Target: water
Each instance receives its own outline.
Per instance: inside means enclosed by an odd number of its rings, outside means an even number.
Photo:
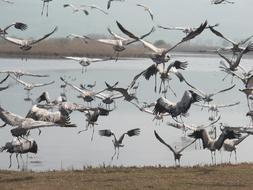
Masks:
[[[155,166],[159,165],[168,166],[174,166],[174,158],[171,152],[154,137],[154,129],[168,144],[180,146],[183,135],[182,131],[170,127],[166,125],[167,120],[173,122],[169,116],[165,120],[161,125],[157,125],[152,121],[153,116],[139,111],[131,104],[122,100],[117,100],[117,109],[111,113],[108,117],[100,117],[98,121],[99,125],[95,126],[94,140],[91,142],[91,130],[78,134],[76,133],[83,129],[86,124],[84,114],[76,112],[71,114],[71,120],[79,127],[69,129],[56,127],[54,128],[43,128],[40,137],[37,130],[31,131],[31,137],[37,140],[39,150],[36,155],[28,154],[28,168],[37,171],[43,171],[55,169],[81,169],[88,166],[116,165],[119,166]],[[32,90],[32,97],[36,98],[45,90],[49,92],[51,99],[57,98],[62,91],[59,86],[62,84],[58,77],[64,76],[72,83],[78,85],[81,83],[92,84],[95,80],[97,83],[95,90],[100,90],[105,87],[105,80],[111,85],[119,80],[119,87],[126,87],[135,75],[152,64],[150,60],[138,59],[140,60],[109,61],[102,63],[95,63],[88,67],[88,73],[81,74],[81,68],[78,63],[66,60],[34,60],[22,61],[18,59],[0,59],[1,70],[21,70],[30,71],[34,73],[49,74],[50,78],[40,78],[22,77],[24,81],[43,82],[56,81],[53,85]],[[229,77],[225,81],[221,81],[225,74],[219,71],[219,57],[185,56],[179,54],[173,57],[182,61],[187,60],[189,63],[188,68],[181,73],[194,85],[206,92],[213,92],[231,86],[231,81]],[[228,104],[240,101],[240,105],[219,110],[222,116],[220,121],[235,126],[249,125],[249,119],[245,115],[247,111],[246,96],[237,90],[244,87],[240,81],[235,80],[236,87],[230,91],[215,96],[215,104]],[[21,85],[17,85],[16,82],[9,80],[13,85],[10,89],[1,92],[0,104],[4,108],[20,115],[25,116],[32,104],[22,100],[26,97],[26,93]],[[124,140],[124,147],[120,149],[120,156],[111,163],[110,160],[114,150],[111,138],[98,136],[98,130],[103,129],[111,129],[118,136],[127,131],[134,128],[141,128],[140,136],[135,137],[131,137],[126,136]],[[210,151],[196,148],[194,144],[183,152],[183,156],[181,160],[181,165],[186,166],[190,166],[198,164],[211,164]],[[154,93],[154,81],[152,77],[149,81],[141,79],[138,91],[138,96],[140,101],[154,102],[161,95]],[[193,124],[207,124],[209,115],[208,111],[196,106],[192,106],[189,112],[189,116],[184,119],[186,123]],[[253,155],[252,151],[248,151],[253,140],[251,136],[239,145],[237,152],[239,162],[251,162],[253,159]],[[189,88],[173,76],[171,83],[172,88],[176,91],[177,98],[169,91],[166,97],[172,101],[176,101],[180,99],[184,91]],[[10,126],[1,129],[1,135],[0,144],[4,145],[7,141],[11,141]],[[7,169],[9,164],[9,153],[0,153],[0,169]],[[68,100],[79,103],[83,103],[80,99],[76,98],[77,94],[74,90],[67,88],[67,94]],[[217,162],[221,162],[228,161],[229,153],[221,153],[217,152]],[[243,59],[243,66],[247,68],[253,68],[250,65],[251,59]],[[16,169],[17,165],[14,155],[12,169]],[[93,104],[95,106],[101,102],[97,99]],[[23,156],[25,162],[27,156]],[[231,160],[234,161],[234,155]]]

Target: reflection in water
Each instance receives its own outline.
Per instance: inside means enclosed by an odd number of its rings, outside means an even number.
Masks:
[[[111,156],[114,151],[111,141],[105,138],[100,137],[97,130],[110,129],[118,135],[134,128],[140,128],[141,132],[139,136],[130,140],[126,138],[124,141],[124,149],[120,150],[120,157],[112,162],[112,165],[137,166],[151,165],[155,166],[159,165],[174,166],[174,159],[172,153],[170,152],[155,139],[154,130],[163,136],[164,140],[173,146],[186,144],[190,139],[181,131],[165,124],[169,121],[174,122],[170,117],[165,117],[164,122],[159,125],[152,121],[154,116],[141,112],[133,105],[118,98],[116,105],[116,109],[107,117],[103,117],[99,118],[98,123],[95,127],[95,132],[93,141],[90,140],[91,134],[91,130],[78,134],[78,131],[85,129],[86,122],[84,114],[75,112],[71,114],[71,119],[73,123],[77,124],[78,128],[43,128],[40,136],[37,130],[31,131],[31,137],[35,139],[38,144],[38,153],[34,159],[28,158],[28,169],[38,170],[42,170],[78,168],[80,169],[86,166],[99,166],[110,164]],[[36,82],[44,82],[50,80],[55,80],[54,84],[33,90],[31,96],[32,100],[36,98],[44,91],[48,91],[52,100],[58,97],[64,90],[69,101],[85,104],[81,99],[76,97],[80,95],[67,87],[59,87],[64,84],[60,81],[60,77],[70,77],[69,81],[78,86],[81,84],[93,84],[96,80],[96,85],[93,90],[99,91],[105,87],[105,81],[112,85],[119,80],[119,86],[126,87],[135,75],[153,63],[149,60],[140,60],[108,61],[104,63],[95,63],[89,67],[88,72],[83,74],[79,65],[65,60],[29,60],[26,62],[15,59],[1,59],[1,70],[6,70],[10,69],[23,70],[43,74],[49,74],[50,78],[42,78],[22,77],[23,81]],[[176,58],[182,61],[187,60],[189,63],[188,68],[181,73],[193,84],[207,93],[219,90],[231,85],[229,79],[222,81],[224,74],[219,71],[219,59],[215,57],[178,57]],[[214,97],[214,103],[219,104],[228,104],[239,101],[241,103],[237,106],[220,110],[221,117],[220,121],[235,126],[247,125],[250,121],[246,118],[247,108],[245,96],[237,90],[243,87],[240,81],[235,81],[236,87],[229,91]],[[31,107],[31,102],[24,102],[25,91],[22,86],[13,81],[8,81],[13,85],[10,89],[1,92],[0,104],[4,108],[20,115],[25,116]],[[201,164],[211,164],[210,151],[200,149],[198,144],[193,144],[183,152],[184,155],[181,161],[181,166]],[[150,103],[156,101],[161,95],[154,93],[154,83],[140,78],[137,94],[140,101]],[[186,123],[199,125],[208,123],[209,112],[196,106],[192,106],[189,112],[189,116],[184,119]],[[253,141],[251,137],[245,140],[238,148],[238,162],[249,162],[253,160],[253,153],[246,150]],[[169,90],[166,97],[173,102],[178,100],[189,87],[177,80],[171,80],[171,86],[176,92],[177,98]],[[0,144],[3,145],[12,139],[10,132],[11,127],[7,126],[1,129],[1,137]],[[4,153],[0,153],[0,169],[7,169],[9,156]],[[217,152],[217,163],[228,161],[229,157],[229,153]],[[250,69],[250,60],[245,58],[243,64]],[[92,104],[95,106],[102,102],[97,98]],[[13,168],[17,167],[13,163]],[[184,143],[182,140],[184,136]]]

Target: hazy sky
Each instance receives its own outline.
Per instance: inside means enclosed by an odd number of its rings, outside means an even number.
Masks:
[[[222,32],[227,36],[233,39],[241,39],[253,34],[252,10],[253,6],[253,0],[234,0],[236,4],[211,5],[210,0],[125,0],[125,2],[113,2],[108,16],[105,15],[95,10],[91,10],[89,16],[85,16],[81,11],[72,15],[72,10],[68,8],[63,8],[63,4],[67,3],[71,3],[75,5],[86,4],[94,4],[106,10],[107,0],[53,0],[49,5],[49,17],[41,16],[42,0],[12,0],[16,4],[10,5],[0,1],[1,22],[0,27],[4,26],[15,21],[21,21],[29,24],[29,28],[26,32],[13,31],[9,32],[15,36],[38,37],[52,30],[54,26],[58,26],[59,30],[54,35],[54,37],[64,37],[71,33],[82,34],[98,33],[99,34],[108,34],[106,29],[109,25],[112,30],[117,33],[121,34],[115,23],[116,20],[135,34],[143,34],[150,30],[151,27],[158,24],[166,26],[197,26],[206,20],[211,24],[220,23],[218,30]],[[158,29],[147,39],[151,41],[162,39],[168,42],[175,42],[181,39],[183,33],[176,31],[167,31]],[[218,42],[218,38],[207,31],[196,40],[203,43],[211,41]],[[141,7],[137,7],[135,3],[141,3],[150,7],[154,14],[154,22],[152,22],[148,14]]]

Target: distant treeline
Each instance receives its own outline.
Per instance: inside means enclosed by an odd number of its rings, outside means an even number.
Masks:
[[[27,57],[42,58],[60,58],[63,56],[76,56],[99,57],[112,57],[115,53],[112,47],[98,42],[93,42],[86,43],[79,39],[57,38],[53,38],[55,39],[50,39],[43,41],[36,45],[30,50],[26,52],[24,52],[16,46],[2,39],[0,41],[0,57],[18,57],[24,55],[24,53]],[[141,58],[148,57],[149,50],[144,48],[142,44],[136,43],[127,47],[124,51],[120,52],[119,57],[137,57]],[[217,47],[203,46],[193,44],[189,43],[186,43],[177,47],[174,51],[178,52],[201,53],[211,51],[217,49]],[[154,43],[159,46],[166,48],[170,47],[170,44],[164,43],[160,40]]]

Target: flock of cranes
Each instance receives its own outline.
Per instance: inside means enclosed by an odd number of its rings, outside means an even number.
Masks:
[[[236,147],[245,139],[250,136],[253,132],[252,128],[248,126],[236,127],[225,126],[220,122],[220,135],[218,136],[216,131],[217,123],[220,119],[219,109],[238,105],[240,102],[219,105],[214,103],[215,95],[220,94],[227,93],[236,86],[236,84],[212,93],[207,93],[192,84],[181,72],[182,69],[187,71],[188,61],[172,60],[171,55],[171,51],[178,47],[179,45],[189,41],[200,35],[207,30],[230,43],[232,46],[219,48],[215,51],[221,59],[220,66],[221,71],[228,75],[241,81],[244,88],[239,91],[245,93],[249,111],[245,115],[250,116],[252,126],[253,120],[253,70],[248,70],[242,67],[241,63],[243,56],[249,52],[253,51],[253,43],[250,41],[253,35],[239,42],[234,42],[218,31],[219,24],[209,25],[207,21],[202,23],[197,27],[170,27],[158,26],[158,28],[169,30],[179,30],[184,32],[185,36],[175,44],[168,48],[162,48],[156,46],[145,39],[155,31],[154,27],[146,33],[140,36],[130,32],[127,28],[117,21],[116,24],[121,32],[128,37],[123,37],[115,33],[109,27],[108,30],[113,39],[94,39],[85,35],[71,34],[68,37],[78,38],[86,43],[93,41],[110,45],[115,52],[114,56],[101,59],[95,58],[66,56],[62,58],[73,60],[79,62],[82,67],[87,67],[94,62],[113,60],[118,60],[119,53],[127,49],[130,44],[139,43],[145,47],[153,64],[146,69],[135,75],[128,86],[120,86],[120,80],[110,85],[107,81],[104,88],[98,91],[93,90],[97,83],[85,85],[83,84],[77,85],[63,76],[58,80],[62,82],[61,88],[67,88],[72,89],[71,93],[75,91],[84,102],[83,104],[77,103],[68,99],[64,90],[57,99],[51,100],[48,92],[44,91],[35,99],[30,98],[30,92],[33,88],[45,86],[54,84],[55,81],[40,83],[25,82],[21,76],[38,77],[50,77],[46,75],[35,74],[23,71],[16,71],[10,70],[4,71],[0,70],[1,82],[1,86],[11,80],[22,85],[27,92],[27,96],[24,100],[32,102],[32,106],[24,117],[6,110],[5,105],[0,105],[0,117],[3,122],[2,128],[8,125],[13,127],[10,132],[14,138],[11,142],[7,142],[0,150],[1,152],[6,151],[10,153],[10,161],[9,168],[12,164],[11,159],[13,153],[16,153],[19,168],[18,156],[28,152],[37,153],[38,145],[35,140],[29,137],[31,129],[39,129],[39,135],[42,127],[54,127],[75,128],[78,126],[71,120],[71,114],[74,112],[84,113],[86,125],[84,130],[79,131],[79,133],[92,128],[92,140],[99,116],[105,116],[109,117],[111,112],[116,111],[116,100],[121,99],[130,103],[139,110],[151,115],[161,124],[165,119],[170,121],[167,125],[183,131],[188,137],[192,139],[190,143],[178,150],[174,148],[163,140],[155,129],[154,134],[154,138],[167,147],[174,154],[175,165],[180,165],[180,159],[184,150],[200,139],[204,149],[208,148],[211,152],[212,163],[216,163],[215,152],[223,147],[225,151],[234,152],[236,161]],[[52,35],[57,31],[58,27],[56,27],[50,32],[35,40],[15,38],[9,34],[9,29],[14,28],[23,31],[27,29],[27,25],[20,22],[15,22],[0,30],[0,37],[5,40],[16,45],[23,51],[28,51],[36,44]],[[211,124],[198,126],[188,124],[183,120],[189,113],[192,106],[200,106],[202,109],[207,108],[211,113],[209,119]],[[161,95],[155,102],[142,102],[138,96],[138,92],[142,76],[148,81],[153,75],[155,79],[154,93]],[[142,134],[140,128],[133,128],[124,133],[117,139],[115,134],[109,129],[102,129],[97,132],[102,136],[109,137],[113,137],[114,152],[111,158],[112,162],[116,154],[119,159],[119,150],[123,146],[123,140],[126,135],[130,137]],[[171,96],[179,97],[169,84],[174,75],[189,88],[184,91],[181,99],[176,102],[170,100]],[[98,10],[107,16],[108,12],[94,5],[87,5],[75,6],[71,4],[64,4],[63,7],[70,7],[75,12],[81,11],[88,15],[87,8]],[[142,7],[147,11],[152,21],[155,18],[151,9],[142,4],[137,4],[138,7]],[[224,0],[211,0],[213,4],[227,3],[232,4],[235,2]],[[48,4],[53,0],[43,0],[42,16],[46,5],[48,17]],[[111,8],[112,2],[117,1],[123,2],[125,0],[108,0],[107,9]],[[96,98],[101,99],[102,102],[97,106],[91,105]],[[6,86],[0,87],[0,91],[7,90],[14,86],[7,84]],[[157,74],[161,79],[159,89],[157,89]],[[167,136],[163,133],[163,137]]]

